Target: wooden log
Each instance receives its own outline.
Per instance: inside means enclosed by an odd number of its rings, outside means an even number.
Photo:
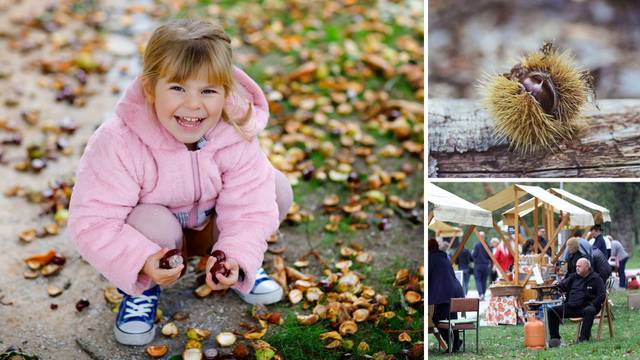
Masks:
[[[579,122],[580,129],[573,140],[562,144],[554,151],[543,151],[525,155],[509,150],[507,143],[498,139],[494,132],[492,118],[481,108],[481,104],[478,100],[456,99],[427,99],[428,107],[429,177],[632,177],[640,176],[640,100],[633,99],[611,100],[603,100],[598,103],[600,110],[589,105]]]

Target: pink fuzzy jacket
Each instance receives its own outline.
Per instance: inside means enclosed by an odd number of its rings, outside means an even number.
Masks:
[[[220,234],[213,250],[223,250],[228,257],[236,259],[245,273],[245,279],[233,287],[244,293],[250,292],[267,246],[266,239],[279,227],[278,212],[275,196],[274,170],[260,146],[256,136],[266,125],[268,118],[268,104],[259,86],[241,70],[234,68],[235,90],[227,100],[225,108],[233,119],[245,114],[250,100],[253,104],[253,116],[244,128],[252,135],[250,141],[245,140],[231,125],[221,120],[205,134],[207,144],[199,151],[190,151],[160,125],[152,108],[146,100],[139,79],[132,83],[117,104],[115,117],[102,124],[89,141],[79,165],[70,205],[69,233],[81,256],[119,288],[131,295],[138,295],[152,284],[149,277],[139,274],[147,258],[161,248],[124,221],[135,206],[143,203],[164,205],[175,213],[184,212],[196,214],[215,207]]]

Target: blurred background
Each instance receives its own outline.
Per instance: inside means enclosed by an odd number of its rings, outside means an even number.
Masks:
[[[630,0],[532,0],[509,1],[505,0],[454,1],[430,0],[428,6],[429,25],[428,32],[428,55],[429,98],[479,98],[476,83],[483,73],[503,73],[508,71],[524,53],[540,48],[544,41],[552,41],[560,50],[569,50],[574,54],[578,65],[591,70],[595,79],[596,91],[598,99],[629,98],[640,98],[640,62],[638,56],[640,41],[640,1]]]

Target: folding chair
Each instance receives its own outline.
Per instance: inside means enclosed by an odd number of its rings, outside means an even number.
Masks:
[[[597,333],[596,340],[600,340],[602,331],[602,327],[604,319],[606,316],[610,335],[611,339],[614,335],[613,332],[612,321],[613,315],[610,306],[608,297],[614,283],[614,277],[609,277],[606,283],[605,288],[605,298],[598,314],[594,317],[594,321],[598,320],[598,328]],[[579,340],[581,330],[583,325],[583,317],[577,318],[571,318],[570,321],[578,323],[576,335],[576,340]]]
[[[447,319],[441,321],[437,324],[437,328],[440,329],[447,330],[449,337],[449,352],[453,352],[453,331],[458,330],[462,330],[463,336],[463,351],[466,351],[466,330],[476,330],[476,353],[479,353],[479,298],[452,298],[450,304],[450,312]],[[450,319],[450,313],[462,312],[463,319]],[[476,319],[466,319],[466,312],[476,312]]]

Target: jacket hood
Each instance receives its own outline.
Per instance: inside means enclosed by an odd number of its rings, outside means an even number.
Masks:
[[[187,149],[184,145],[176,139],[161,125],[152,106],[146,99],[142,86],[141,78],[137,77],[129,86],[116,105],[115,113],[129,129],[139,137],[148,147],[157,149],[170,150]],[[268,103],[260,87],[245,73],[234,65],[233,70],[234,83],[233,88],[225,102],[224,109],[232,119],[242,118],[247,112],[251,103],[253,108],[251,117],[241,129],[250,137],[254,137],[267,126],[269,114]],[[217,150],[245,140],[232,125],[221,119],[204,135],[208,142],[202,150],[207,151]]]

